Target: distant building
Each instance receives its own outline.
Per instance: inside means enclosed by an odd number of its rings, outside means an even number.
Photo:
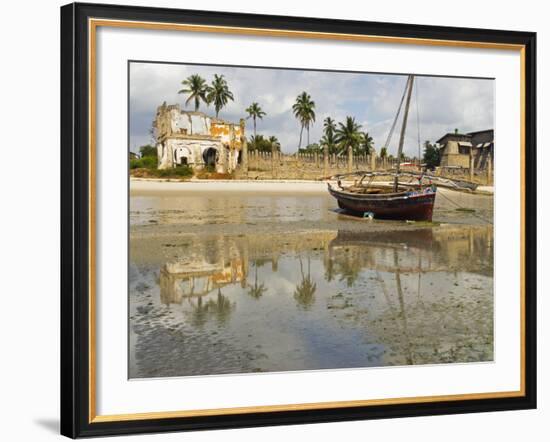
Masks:
[[[463,134],[457,133],[448,133],[436,141],[441,147],[441,157],[440,166],[445,167],[459,167],[468,168],[470,159],[470,149],[472,153],[475,169],[487,169],[490,160],[492,165],[494,157],[494,129],[490,129]]]
[[[218,119],[210,117],[201,112],[182,111],[179,105],[167,105],[163,103],[158,109],[153,124],[157,141],[157,149],[159,161],[158,169],[165,169],[175,167],[179,165],[187,165],[199,169],[209,166],[221,173],[231,172],[237,167],[244,137],[244,120],[239,124],[231,123]]]

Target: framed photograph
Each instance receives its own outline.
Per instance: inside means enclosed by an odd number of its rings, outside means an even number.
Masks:
[[[61,7],[61,433],[73,437],[306,423],[536,408],[536,129],[535,33],[89,4],[72,4]]]

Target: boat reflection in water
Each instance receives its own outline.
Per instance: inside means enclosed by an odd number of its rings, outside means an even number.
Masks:
[[[275,238],[268,235],[192,237],[176,251],[179,258],[156,264],[133,261],[130,271],[130,377],[153,377],[401,365],[491,361],[493,357],[493,292],[492,269],[493,255],[492,226],[459,227],[383,232],[321,232],[281,235]]]

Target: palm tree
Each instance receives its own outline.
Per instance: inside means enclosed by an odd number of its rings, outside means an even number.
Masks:
[[[308,136],[307,142],[309,146],[309,132],[310,126],[315,120],[315,102],[311,100],[311,96],[304,91],[299,95],[297,96],[296,101],[292,108],[294,115],[299,121],[301,126],[300,134],[299,149],[301,146],[303,132],[303,129],[306,128]]]
[[[253,102],[247,109],[244,110],[250,115],[246,118],[253,118],[254,137],[256,137],[256,120],[259,119],[263,119],[263,118],[266,114],[261,108],[257,102]]]
[[[336,146],[335,140],[336,122],[330,117],[326,117],[323,124],[324,130],[324,134],[319,143],[328,147],[329,153],[333,154]]]
[[[249,139],[249,145],[250,145],[249,149],[252,150],[265,151],[266,147],[265,148],[266,141],[263,135],[259,134],[260,135],[251,135]]]
[[[382,147],[380,151],[380,157],[383,158],[387,158],[388,154],[387,147]]]
[[[186,79],[181,82],[185,87],[177,92],[180,94],[190,94],[185,102],[185,106],[192,100],[194,99],[195,111],[198,111],[200,104],[201,100],[208,104],[207,94],[208,90],[208,87],[204,78],[197,74],[193,74]]]
[[[368,132],[363,132],[360,144],[360,148],[358,153],[361,153],[365,155],[370,155],[371,152],[373,148],[374,141],[372,137],[370,136]]]
[[[281,146],[279,141],[277,137],[275,136],[270,136],[268,139],[269,144],[270,142],[272,153],[273,153],[276,151],[280,151]]]
[[[220,75],[214,74],[214,79],[211,84],[207,89],[207,95],[206,97],[209,104],[213,102],[216,113],[216,118],[218,118],[219,113],[222,108],[227,105],[229,100],[233,101],[234,99],[233,93],[230,91],[227,82],[224,77],[224,75]]]
[[[347,116],[345,122],[345,123],[338,122],[339,126],[336,130],[335,135],[336,135],[335,140],[337,144],[340,151],[342,151],[347,148],[349,156],[360,144],[362,138],[362,134],[360,131],[361,125],[357,124],[354,117]]]
[[[302,260],[300,255],[299,260],[300,264],[300,268],[302,279],[299,285],[296,286],[294,293],[294,297],[297,302],[303,309],[307,310],[313,305],[314,301],[314,296],[316,289],[316,283],[314,283],[311,277],[310,270],[310,259],[308,255],[308,271],[307,275],[308,276],[304,275],[303,266]]]

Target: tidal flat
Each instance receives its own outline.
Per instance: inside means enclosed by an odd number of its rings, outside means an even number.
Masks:
[[[236,187],[201,184],[201,188],[181,182],[176,192],[145,185],[131,187],[130,210],[129,317],[129,378],[140,378],[428,364],[485,362],[493,361],[493,197],[444,191],[436,199],[433,224],[367,220],[340,213],[334,200],[327,194],[323,182],[301,193],[297,184],[282,183],[253,191],[244,191]]]

